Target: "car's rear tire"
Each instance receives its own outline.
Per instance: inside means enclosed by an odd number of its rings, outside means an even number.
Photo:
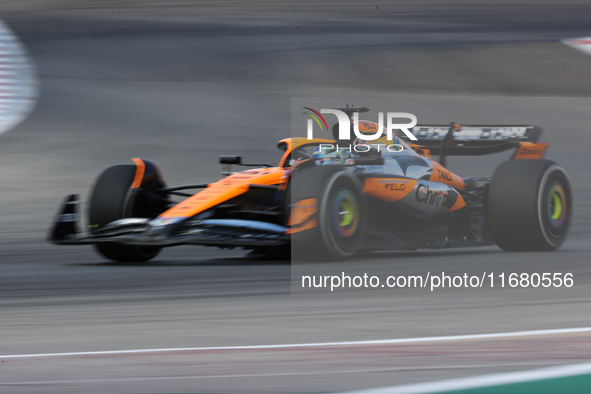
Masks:
[[[119,219],[131,216],[133,212],[134,192],[131,188],[136,172],[136,165],[117,165],[107,169],[98,177],[91,194],[89,209],[89,221],[91,233],[95,233],[107,224]],[[108,259],[119,262],[144,262],[152,259],[160,252],[161,248],[155,247],[142,247],[110,243],[102,243],[94,246],[98,253]]]
[[[570,225],[573,210],[571,186],[566,172],[554,161],[533,159],[531,160],[515,160],[502,163],[495,172],[489,187],[486,199],[486,222],[495,243],[501,248],[508,251],[546,251],[558,249],[566,238]]]

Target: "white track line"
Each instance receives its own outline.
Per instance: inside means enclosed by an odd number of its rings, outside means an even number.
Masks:
[[[267,345],[241,346],[207,347],[169,348],[145,349],[102,351],[76,352],[56,353],[29,354],[11,355],[0,355],[0,359],[72,356],[111,355],[128,354],[155,353],[170,352],[240,350],[286,349],[295,348],[307,348],[341,346],[376,345],[405,344],[411,343],[432,342],[466,340],[489,339],[516,337],[538,336],[582,333],[591,332],[591,327],[576,328],[537,330],[497,333],[431,337],[408,338],[379,340],[339,342],[311,343]]]
[[[386,387],[346,392],[348,394],[420,394],[437,393],[503,385],[521,383],[542,380],[554,379],[591,373],[591,363],[583,363],[525,371],[513,372],[447,380],[425,383]]]
[[[404,367],[388,368],[366,369],[305,372],[265,373],[239,374],[209,375],[173,376],[161,376],[110,378],[85,379],[81,380],[18,381],[12,382],[0,382],[0,386],[15,385],[32,385],[93,383],[112,382],[141,381],[165,380],[216,379],[241,378],[272,377],[297,376],[331,375],[338,374],[369,373],[398,372],[432,370],[475,369],[497,367],[532,366],[549,365],[546,361],[545,363],[528,363],[506,364],[483,364],[435,366],[427,367]]]

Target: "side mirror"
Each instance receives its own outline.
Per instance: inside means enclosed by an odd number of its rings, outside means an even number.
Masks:
[[[220,164],[237,165],[238,165],[242,164],[242,160],[241,156],[233,155],[220,155],[219,160]]]

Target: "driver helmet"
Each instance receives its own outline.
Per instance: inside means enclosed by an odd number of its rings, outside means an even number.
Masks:
[[[374,144],[370,143],[366,140],[365,140],[359,138],[355,139],[353,143],[356,148],[355,147],[355,151],[359,157],[359,155],[365,156],[366,155],[377,156],[381,156],[381,154],[379,150],[375,147],[374,148]]]
[[[348,155],[342,150],[334,149],[323,149],[319,146],[314,149],[312,157],[315,161],[317,165],[343,164],[348,159]]]

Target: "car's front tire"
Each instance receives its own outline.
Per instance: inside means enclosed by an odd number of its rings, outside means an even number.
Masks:
[[[95,233],[109,223],[119,219],[131,216],[134,211],[134,192],[131,188],[136,172],[136,165],[117,165],[107,169],[98,177],[91,194],[89,209],[89,221],[91,233]],[[119,262],[144,262],[152,259],[160,252],[161,248],[155,247],[144,247],[125,245],[114,243],[101,243],[94,246],[98,253],[108,259]]]
[[[367,205],[360,183],[354,176],[347,172],[335,172],[327,181],[318,204],[318,224],[323,243],[330,256],[337,259],[344,259],[352,256],[361,250],[365,237],[367,222]]]

